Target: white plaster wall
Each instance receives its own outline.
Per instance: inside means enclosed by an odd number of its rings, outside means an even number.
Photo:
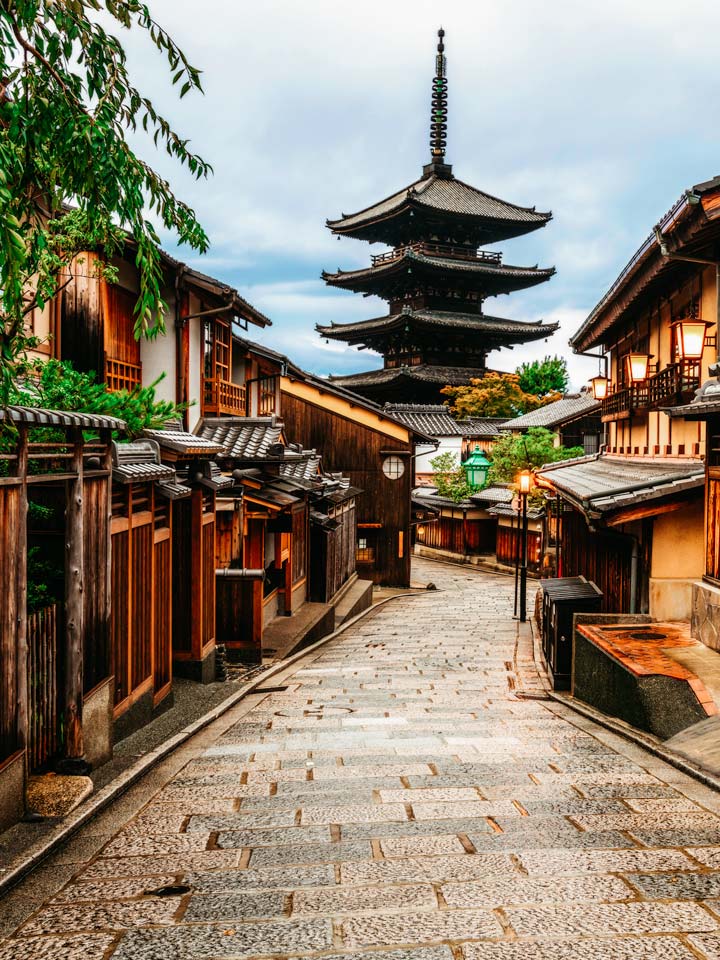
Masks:
[[[462,437],[450,437],[438,438],[440,445],[436,451],[428,446],[416,445],[416,451],[418,454],[416,460],[416,473],[421,474],[432,473],[434,472],[430,462],[438,456],[448,452],[456,454],[459,464],[461,457]]]
[[[188,398],[195,403],[188,410],[188,421],[190,432],[194,429],[201,415],[201,379],[202,357],[202,321],[199,317],[189,321],[189,369]]]

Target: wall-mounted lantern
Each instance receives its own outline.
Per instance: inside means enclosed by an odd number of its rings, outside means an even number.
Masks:
[[[521,494],[526,495],[529,493],[532,487],[533,477],[532,471],[524,470],[519,474],[518,479],[519,490]]]
[[[648,379],[648,375],[649,365],[652,355],[645,353],[631,353],[626,356],[627,371],[628,379],[631,384],[641,383]]]
[[[671,326],[675,331],[676,341],[679,359],[684,360],[701,360],[705,344],[707,328],[713,324],[699,318],[689,317],[673,322]]]
[[[607,376],[600,376],[593,377],[590,382],[594,399],[599,400],[603,400],[608,396],[609,380]]]

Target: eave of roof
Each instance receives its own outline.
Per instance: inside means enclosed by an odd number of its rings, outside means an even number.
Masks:
[[[338,383],[342,386],[354,384],[363,386],[380,385],[405,380],[459,385],[468,383],[473,379],[482,379],[487,370],[479,368],[437,366],[426,364],[411,366],[404,366],[393,368],[386,368],[343,376],[334,377],[332,383]]]
[[[108,429],[120,431],[125,431],[126,425],[124,421],[117,418],[103,415],[54,410],[36,407],[28,407],[11,405],[6,407],[0,407],[0,421],[10,419],[14,424],[29,425],[40,427],[63,427],[67,428],[78,427],[88,429]]]
[[[705,470],[703,462],[698,460],[648,460],[596,454],[544,466],[535,472],[539,479],[549,485],[576,506],[590,519],[604,518],[621,509],[641,503],[667,498],[704,485]]]
[[[332,273],[323,270],[320,277],[331,285],[341,285],[345,283],[368,278],[379,279],[407,269],[406,262],[411,261],[432,271],[451,275],[501,278],[530,281],[532,283],[539,283],[550,279],[556,272],[555,268],[524,267],[515,265],[490,263],[482,260],[464,260],[448,257],[431,256],[406,248],[402,256],[368,267],[355,270]]]
[[[618,300],[634,278],[654,260],[663,260],[654,230],[645,240],[634,254],[605,294],[593,309],[576,333],[570,338],[569,342],[575,352],[581,353],[601,343],[603,335],[611,325],[617,321],[617,316],[609,323],[605,315],[613,303]],[[716,177],[687,189],[656,225],[661,234],[668,235],[698,207],[696,199],[707,193],[720,189],[720,177]],[[665,260],[663,265],[669,265],[670,261]]]
[[[343,324],[316,325],[317,332],[323,337],[339,340],[355,339],[360,340],[365,336],[391,331],[406,324],[411,323],[431,330],[453,328],[472,333],[497,334],[506,339],[512,339],[518,342],[549,336],[559,328],[559,323],[543,324],[542,321],[532,322],[515,321],[483,314],[443,311],[409,310],[403,312],[369,320]]]
[[[504,422],[502,426],[504,430],[523,430],[538,426],[543,427],[551,427],[560,426],[578,419],[600,410],[601,402],[589,396],[581,397],[565,397],[530,412]]]
[[[422,178],[383,199],[355,213],[347,215],[343,214],[336,220],[327,220],[327,226],[335,233],[348,232],[375,221],[389,218],[408,207],[424,207],[451,217],[458,216],[482,221],[517,222],[527,224],[529,230],[543,226],[553,217],[550,212],[539,212],[534,208],[523,207],[499,199],[453,177],[430,176]]]

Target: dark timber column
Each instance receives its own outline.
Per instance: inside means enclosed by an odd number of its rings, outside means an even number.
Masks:
[[[20,479],[17,536],[17,622],[15,674],[16,678],[16,729],[17,749],[21,750],[27,748],[28,724],[28,683],[27,666],[28,658],[27,635],[27,512],[28,504],[27,481],[28,459],[28,432],[26,426],[19,426],[17,473]]]
[[[62,772],[79,772],[85,769],[82,724],[83,684],[83,520],[83,439],[81,430],[73,430],[71,436],[73,447],[71,469],[74,475],[67,483],[66,515],[65,588],[66,627],[65,632],[65,662],[63,718],[64,734],[64,758],[59,765]]]

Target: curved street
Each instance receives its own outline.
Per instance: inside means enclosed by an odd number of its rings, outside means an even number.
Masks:
[[[363,955],[374,960],[667,960],[720,957],[720,795],[555,702],[520,698],[514,663],[518,643],[528,645],[511,616],[512,579],[420,560],[413,574],[418,582],[434,581],[439,590],[392,600],[249,697],[151,773],[24,882],[0,907],[0,959],[137,960]]]

